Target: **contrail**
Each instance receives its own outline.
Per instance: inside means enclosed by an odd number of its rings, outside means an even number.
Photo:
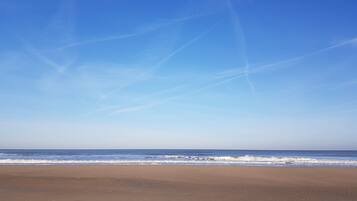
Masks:
[[[246,77],[245,72],[242,72],[239,76],[237,75],[233,77],[229,78],[222,79],[218,81],[211,83],[196,89],[187,93],[182,94],[174,96],[168,97],[168,98],[146,104],[136,105],[135,106],[123,107],[116,109],[114,109],[115,107],[111,108],[115,110],[110,114],[116,114],[128,112],[138,111],[155,107],[163,104],[172,100],[177,99],[191,95],[193,95],[210,88],[221,85],[225,83],[229,82],[233,80],[242,77]]]
[[[47,32],[51,33],[51,39],[55,39],[60,40],[72,38],[71,35],[71,31],[74,27],[72,18],[75,12],[74,8],[74,1],[64,1],[59,4],[58,10],[53,16],[52,20],[48,20],[47,26],[44,32],[46,33],[43,37],[49,36],[48,33]],[[33,56],[41,62],[49,66],[50,67],[54,68],[57,73],[61,74],[65,72],[69,66],[70,66],[75,62],[71,59],[66,61],[65,64],[60,64],[63,62],[57,62],[52,59],[44,54],[40,49],[36,48],[36,45],[33,45],[33,42],[28,41],[26,38],[18,33],[15,33],[16,37],[21,41],[24,49],[27,53]]]
[[[333,88],[335,89],[346,87],[350,87],[355,86],[357,85],[357,79],[353,79],[355,80],[351,80],[347,81],[337,84],[338,85]]]
[[[352,38],[354,39],[347,40],[334,45],[329,46],[303,55],[287,59],[272,63],[263,65],[257,66],[253,69],[249,71],[249,74],[261,73],[266,71],[269,70],[275,70],[279,68],[272,68],[275,66],[286,64],[299,61],[304,59],[315,55],[321,53],[337,48],[347,45],[356,43],[357,42],[357,38]],[[237,73],[229,75],[225,77],[220,77],[224,79],[219,81],[211,85],[208,85],[201,89],[207,89],[212,87],[217,86],[230,81],[243,77],[246,73],[243,71],[238,71]]]
[[[153,93],[141,98],[140,98],[133,101],[139,101],[147,99],[151,97],[156,97],[160,95],[165,94],[176,91],[180,89],[184,88],[188,86],[188,84],[182,84],[180,85],[179,85],[166,89],[156,92]],[[122,108],[120,109],[125,109],[125,107],[121,107],[117,105],[111,105],[113,106],[109,106],[96,110],[99,112],[101,112],[115,109]],[[127,107],[130,108],[132,107]],[[139,106],[138,108],[140,108]]]
[[[193,15],[191,16],[174,19],[168,20],[168,22],[154,24],[143,30],[140,30],[136,32],[125,34],[110,36],[101,38],[97,38],[83,41],[74,42],[63,46],[58,48],[59,49],[61,50],[69,48],[96,43],[123,39],[134,37],[146,34],[160,29],[167,26],[178,23],[202,17],[209,15],[207,14],[203,15]]]
[[[356,43],[357,42],[357,38],[353,38],[339,43],[334,45],[329,46],[303,55],[279,61],[273,63],[256,66],[254,69],[250,70],[249,74],[264,72],[262,71],[272,70],[276,70],[273,68],[272,67],[284,64],[286,64],[299,61],[304,59],[315,55],[321,53],[343,46]],[[235,74],[230,74],[232,75],[228,75],[227,77],[235,76]],[[237,73],[240,74],[240,73],[241,72]],[[223,73],[225,72],[220,72]]]
[[[168,61],[178,53],[185,49],[186,48],[190,46],[197,41],[214,29],[217,25],[219,23],[215,23],[208,29],[199,34],[195,37],[188,41],[184,44],[172,51],[172,52],[162,59],[151,68],[149,69],[151,70],[155,70],[159,68],[165,63]]]
[[[95,39],[88,40],[84,41],[76,42],[69,44],[63,46],[58,48],[57,49],[61,50],[74,47],[90,44],[101,42],[103,42],[107,41],[123,39],[132,37],[144,34],[149,31],[145,31],[147,32],[142,32],[127,34],[120,35],[107,37]]]
[[[213,87],[215,87],[231,81],[236,79],[241,78],[246,76],[246,72],[244,70],[232,75],[224,77],[218,78],[219,80],[212,83],[207,84],[201,87],[191,91],[187,93],[169,97],[168,98],[146,104],[120,108],[114,111],[112,114],[125,113],[125,112],[138,111],[154,107],[163,104],[172,100],[196,94]],[[304,55],[268,64],[259,66],[249,72],[250,73],[261,73],[266,71],[277,65],[285,64],[301,60],[314,55],[334,49],[339,47],[357,42],[357,38],[355,38],[324,48],[315,51]],[[276,70],[275,68],[271,70]]]
[[[155,72],[157,70],[161,68],[163,64],[167,62],[177,54],[187,48],[200,39],[211,31],[216,27],[218,23],[216,23],[211,26],[211,27],[197,35],[197,36],[188,41],[179,47],[175,49],[169,54],[160,60],[155,64],[147,70],[139,74],[136,78],[136,80],[142,78],[149,73]],[[121,89],[124,87],[127,87],[134,83],[128,83],[128,84],[118,89],[108,93],[110,94],[108,95],[112,94]]]
[[[138,101],[147,99],[151,97],[157,97],[161,95],[171,93],[175,91],[177,91],[184,88],[190,86],[187,84],[182,84],[169,88],[159,91],[155,92],[140,98],[135,99],[134,101]]]
[[[62,65],[61,65],[55,62],[44,55],[41,52],[34,48],[28,45],[26,45],[25,48],[27,51],[29,53],[34,56],[41,61],[46,64],[52,67],[59,73],[64,73],[66,71],[67,67],[71,65],[72,64]]]
[[[157,106],[161,105],[172,100],[177,99],[191,95],[193,95],[205,90],[206,89],[223,84],[237,78],[238,77],[233,77],[235,78],[231,78],[218,81],[211,84],[207,85],[204,86],[194,90],[187,93],[182,94],[174,96],[169,97],[165,99],[160,99],[162,100],[152,102],[147,104],[135,105],[136,106],[123,107],[116,109],[111,113],[114,114],[123,113],[127,112],[138,111],[151,108]],[[245,75],[244,72],[241,76],[242,77],[246,76]]]
[[[140,111],[146,109],[153,107],[159,104],[160,103],[153,103],[151,104],[141,105],[130,107],[120,108],[116,110],[113,112],[112,113],[112,114],[116,114],[128,112]]]
[[[242,39],[242,44],[240,44],[242,48],[242,52],[244,60],[245,66],[244,64],[245,78],[249,86],[252,93],[255,94],[255,87],[253,83],[250,79],[249,74],[250,67],[249,60],[247,55],[246,46],[246,40],[244,31],[240,23],[240,20],[238,15],[232,5],[232,2],[229,0],[227,1],[227,5],[231,19],[236,37],[238,36],[236,35],[240,35]]]

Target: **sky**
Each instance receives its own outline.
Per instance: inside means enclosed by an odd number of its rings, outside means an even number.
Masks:
[[[151,0],[52,0],[1,0],[0,8],[0,148],[159,148],[234,149],[357,149],[357,2],[353,0],[269,0]]]

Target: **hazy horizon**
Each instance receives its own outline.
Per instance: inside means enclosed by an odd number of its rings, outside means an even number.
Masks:
[[[4,0],[0,2],[0,129],[0,149],[206,149],[271,150],[357,150],[357,25],[357,2],[351,0],[342,2],[337,0],[326,1],[240,0],[190,0],[174,1],[154,0],[86,1],[82,0],[30,1]]]

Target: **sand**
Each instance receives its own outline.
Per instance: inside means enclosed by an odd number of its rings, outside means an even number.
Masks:
[[[115,201],[183,201],[350,201],[357,200],[357,168],[270,168],[262,167],[186,166],[0,166],[0,201]]]

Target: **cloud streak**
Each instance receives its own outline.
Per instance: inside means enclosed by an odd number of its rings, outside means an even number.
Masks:
[[[39,50],[28,45],[26,45],[25,50],[30,54],[34,56],[43,63],[46,64],[54,69],[55,69],[56,72],[61,74],[65,72],[66,71],[68,67],[72,65],[72,63],[69,63],[65,65],[61,65],[49,58],[40,52]]]
[[[353,80],[346,81],[338,84],[336,84],[338,85],[334,87],[335,89],[349,87],[357,86],[357,79]]]
[[[160,68],[161,68],[162,65],[167,62],[173,57],[180,52],[187,48],[200,39],[206,35],[210,32],[216,27],[218,23],[216,23],[214,24],[206,30],[202,32],[196,36],[179,47],[175,49],[165,57],[163,58],[159,61],[152,67],[151,66],[150,70],[156,70]]]
[[[250,74],[260,73],[265,71],[272,70],[276,70],[276,68],[272,68],[280,65],[287,64],[297,62],[305,59],[312,56],[325,52],[344,46],[356,43],[357,42],[357,38],[351,38],[353,39],[346,40],[342,42],[323,48],[314,51],[300,56],[290,58],[267,64],[257,66],[250,70]],[[237,70],[239,75],[241,74],[240,70],[242,69],[240,68],[233,68],[233,69],[228,70],[232,72],[232,74],[226,73],[227,78],[228,77],[235,76],[235,70]],[[220,73],[221,75],[225,74],[225,71],[221,72]]]
[[[239,68],[235,71],[230,70],[233,74],[223,76],[225,71],[218,73],[222,76],[215,76],[212,81],[200,87],[185,93],[163,99],[145,104],[138,105],[118,108],[113,108],[111,115],[112,114],[118,114],[122,113],[138,111],[152,108],[163,104],[173,100],[185,97],[196,94],[208,89],[227,83],[236,79],[245,77],[246,73],[245,69]],[[300,56],[287,59],[272,63],[263,65],[257,66],[249,72],[250,74],[254,73],[261,73],[265,72],[269,70],[276,70],[280,68],[273,68],[276,66],[290,63],[299,61],[312,56],[341,47],[347,45],[356,43],[357,38],[352,38],[354,39],[347,40],[340,43],[323,48]],[[355,82],[351,83],[355,85]]]
[[[73,34],[75,26],[74,27],[73,18],[75,10],[75,3],[70,1],[61,2],[57,11],[50,19],[44,29],[34,29],[37,40],[29,40],[27,36],[23,36],[16,34],[17,37],[22,43],[25,51],[36,59],[50,67],[52,67],[57,73],[62,74],[74,63],[74,59],[66,57],[69,54],[63,54],[66,52],[58,51],[48,51],[50,45],[51,49],[59,44],[64,41],[69,41],[73,39]],[[51,42],[45,48],[44,44],[39,45],[44,42]],[[51,57],[44,53],[43,49],[47,49],[46,53],[51,53]],[[37,41],[41,43],[33,45],[33,41]],[[57,61],[52,58],[58,58]]]
[[[249,76],[250,65],[247,53],[246,46],[247,45],[246,40],[245,34],[240,22],[240,19],[230,0],[228,0],[227,3],[227,5],[232,23],[236,39],[239,35],[241,37],[242,43],[237,45],[240,45],[242,48],[242,54],[244,61],[244,67],[245,79],[247,82],[249,86],[252,93],[255,94],[255,87]]]
[[[105,37],[101,37],[88,40],[74,42],[60,47],[57,49],[61,50],[80,46],[93,44],[103,42],[125,39],[139,36],[144,35],[151,32],[156,31],[165,27],[179,23],[191,20],[198,18],[207,16],[209,14],[204,14],[206,15],[194,15],[186,17],[178,18],[174,19],[166,20],[166,22],[158,23],[149,25],[144,28],[142,28],[135,32],[124,34],[114,35]]]
[[[139,81],[143,79],[146,76],[152,74],[159,69],[162,68],[163,64],[164,64],[170,60],[179,53],[183,51],[185,49],[192,45],[210,32],[217,26],[218,22],[214,24],[206,30],[197,35],[193,38],[183,44],[170,52],[170,53],[161,59],[156,63],[150,67],[148,69],[141,72],[137,75],[135,80],[133,82],[129,83],[121,88],[119,89],[114,90],[104,96],[108,96],[107,97],[117,92],[117,91],[129,86],[135,83],[139,80]]]

